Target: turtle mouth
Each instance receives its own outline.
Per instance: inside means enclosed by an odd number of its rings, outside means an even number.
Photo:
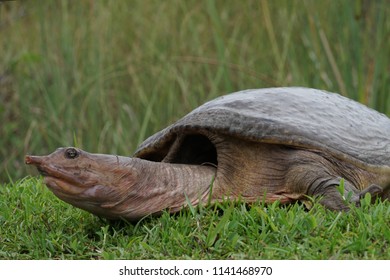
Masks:
[[[44,182],[49,188],[58,191],[65,193],[75,194],[80,193],[84,191],[82,187],[84,185],[82,181],[76,176],[68,172],[62,168],[55,165],[49,163],[45,160],[45,156],[26,156],[25,160],[26,164],[33,165],[35,166],[40,174],[45,177]]]
[[[37,169],[40,174],[45,177],[48,176],[50,176],[50,174],[42,168],[39,166],[38,165]]]
[[[62,198],[67,201],[66,197],[70,197],[74,200],[74,195],[78,195],[86,191],[82,188],[61,178],[56,177],[52,176],[48,175],[50,176],[45,176],[44,181],[45,185],[49,187],[57,196]]]

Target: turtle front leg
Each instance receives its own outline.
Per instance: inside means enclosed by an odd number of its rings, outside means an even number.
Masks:
[[[349,204],[354,203],[360,207],[360,201],[367,193],[371,194],[373,201],[379,196],[386,196],[383,189],[377,185],[371,185],[361,191],[360,184],[364,184],[359,176],[360,173],[354,169],[338,164],[335,160],[329,159],[316,153],[311,153],[307,151],[297,151],[289,158],[291,166],[286,175],[286,182],[289,189],[295,194],[303,193],[311,197],[321,197],[319,203],[332,210],[341,211],[349,210]],[[340,188],[340,183],[344,176],[344,181],[343,188]]]
[[[344,186],[343,193],[339,186],[342,179],[340,178],[334,178],[332,179],[319,179],[314,182],[309,189],[308,194],[315,197],[321,196],[320,203],[329,209],[339,211],[344,211],[349,210],[348,203],[355,203],[356,206],[360,206],[360,200],[368,193],[370,193],[372,198],[372,202],[374,202],[378,196],[379,196],[383,193],[383,189],[379,186],[374,184],[361,191],[360,191],[348,181],[344,181]]]
[[[344,211],[349,210],[348,203],[348,199],[352,202],[356,203],[360,201],[360,194],[357,189],[357,188],[347,181],[344,181],[344,192],[342,193],[339,186],[342,178],[335,178],[330,177],[326,178],[319,178],[314,181],[310,186],[308,190],[308,195],[314,197],[320,197],[319,203],[323,205],[327,208],[333,210],[340,211]]]
[[[384,192],[383,188],[377,185],[373,184],[372,185],[361,191],[360,190],[359,196],[357,201],[352,201],[356,203],[356,205],[360,206],[360,200],[364,198],[367,193],[370,193],[371,197],[371,203],[374,203],[377,198],[382,196],[382,195]]]

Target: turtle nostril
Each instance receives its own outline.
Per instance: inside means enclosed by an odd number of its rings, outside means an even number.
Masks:
[[[32,160],[30,156],[26,156],[25,159],[25,164],[31,164],[32,162]]]
[[[25,158],[25,163],[29,165],[31,164],[34,165],[38,165],[42,163],[43,157],[39,156],[33,156],[27,155]]]

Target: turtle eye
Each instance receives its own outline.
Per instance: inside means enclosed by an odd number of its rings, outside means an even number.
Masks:
[[[65,157],[69,159],[73,159],[77,157],[79,154],[79,152],[74,148],[69,148],[65,150]]]

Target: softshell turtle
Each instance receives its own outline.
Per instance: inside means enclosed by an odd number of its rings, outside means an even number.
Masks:
[[[369,193],[374,197],[390,198],[390,118],[363,105],[334,93],[304,88],[270,88],[243,91],[223,96],[204,104],[173,124],[150,137],[139,146],[132,158],[113,155],[91,154],[76,148],[61,148],[46,156],[26,156],[26,163],[35,165],[44,177],[46,185],[61,199],[75,206],[110,219],[122,218],[135,220],[149,214],[161,213],[164,209],[174,212],[179,210],[189,202],[193,205],[221,200],[227,198],[234,199],[238,198],[249,203],[257,201],[289,203],[296,201],[309,202],[311,197],[321,196],[320,202],[329,209],[338,210],[349,209],[338,185],[343,178],[345,194],[349,194],[351,201],[358,203],[363,194]]]

